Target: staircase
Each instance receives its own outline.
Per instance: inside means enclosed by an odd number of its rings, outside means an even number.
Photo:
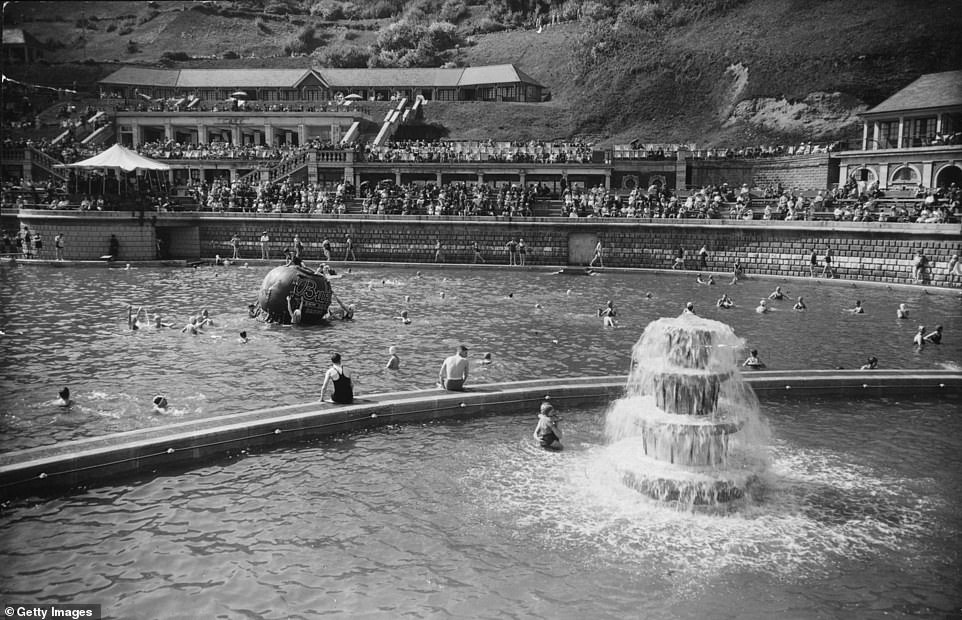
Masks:
[[[68,176],[63,171],[62,162],[31,146],[28,149],[30,153],[31,167],[35,166],[40,169],[46,172],[52,177],[61,181],[67,181]],[[35,176],[31,173],[31,177]]]
[[[238,178],[238,181],[252,184],[261,181],[275,182],[283,179],[293,174],[306,167],[310,158],[312,151],[304,151],[295,154],[266,169],[256,169]]]
[[[403,97],[394,109],[389,110],[385,117],[381,128],[373,142],[374,147],[383,145],[393,132],[398,124],[400,124],[402,115],[407,105],[408,99]]]

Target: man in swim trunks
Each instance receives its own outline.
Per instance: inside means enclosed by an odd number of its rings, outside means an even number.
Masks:
[[[438,384],[445,389],[451,391],[463,391],[465,382],[468,376],[468,365],[467,354],[468,348],[464,345],[459,345],[456,353],[445,359],[439,371]]]

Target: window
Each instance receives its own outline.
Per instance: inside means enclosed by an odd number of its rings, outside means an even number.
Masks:
[[[925,146],[929,145],[935,136],[936,122],[936,117],[925,117],[927,118],[906,119],[905,136],[903,147],[908,148]]]
[[[919,174],[911,167],[905,166],[895,171],[892,177],[891,184],[917,184],[919,181]]]
[[[896,148],[897,146],[899,122],[897,121],[883,121],[879,123],[879,137],[878,148],[883,149]]]

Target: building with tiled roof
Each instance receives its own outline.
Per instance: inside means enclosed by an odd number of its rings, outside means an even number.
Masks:
[[[930,188],[962,183],[962,70],[924,74],[860,116],[864,120],[861,150],[840,153],[840,179],[843,183],[850,180],[870,185],[877,184],[882,189],[913,189],[920,185]]]
[[[142,94],[154,98],[171,98],[195,96],[202,100],[224,100],[234,91],[243,90],[251,101],[293,101],[304,102],[333,101],[353,94],[365,100],[387,100],[404,97],[444,101],[496,101],[541,102],[543,85],[510,64],[477,67],[455,68],[291,69],[162,69],[124,67],[100,81],[102,92],[126,98],[132,98]]]
[[[43,58],[43,48],[37,39],[20,28],[2,28],[2,36],[3,62],[8,63],[31,63]]]

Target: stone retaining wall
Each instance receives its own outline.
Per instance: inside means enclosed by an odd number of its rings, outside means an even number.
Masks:
[[[168,258],[189,260],[231,256],[230,238],[236,233],[241,239],[241,259],[261,258],[259,238],[265,229],[271,237],[271,258],[281,260],[283,247],[292,247],[293,234],[298,234],[305,246],[304,257],[306,261],[323,261],[322,240],[329,239],[333,247],[332,260],[343,261],[346,236],[351,236],[357,261],[433,263],[435,243],[441,240],[445,263],[471,263],[473,242],[478,242],[487,264],[508,264],[506,245],[509,239],[525,239],[528,265],[583,265],[591,258],[582,251],[587,239],[591,248],[596,240],[603,242],[605,267],[670,268],[677,248],[685,249],[687,269],[699,270],[696,252],[705,244],[710,254],[707,270],[729,272],[737,258],[749,275],[808,276],[810,251],[816,250],[820,266],[827,248],[832,248],[839,278],[910,284],[913,254],[921,249],[930,260],[924,284],[962,288],[962,277],[947,275],[950,256],[962,253],[959,225],[814,222],[736,222],[717,220],[531,219],[521,220],[505,218],[355,217],[251,216],[247,214],[196,215],[158,214],[142,221],[129,214],[77,214],[43,211],[20,211],[20,222],[44,233],[48,258],[53,257],[53,237],[62,230],[67,236],[67,260],[95,260],[106,253],[110,233],[117,234],[121,244],[120,261],[156,259],[155,236],[167,237]]]

